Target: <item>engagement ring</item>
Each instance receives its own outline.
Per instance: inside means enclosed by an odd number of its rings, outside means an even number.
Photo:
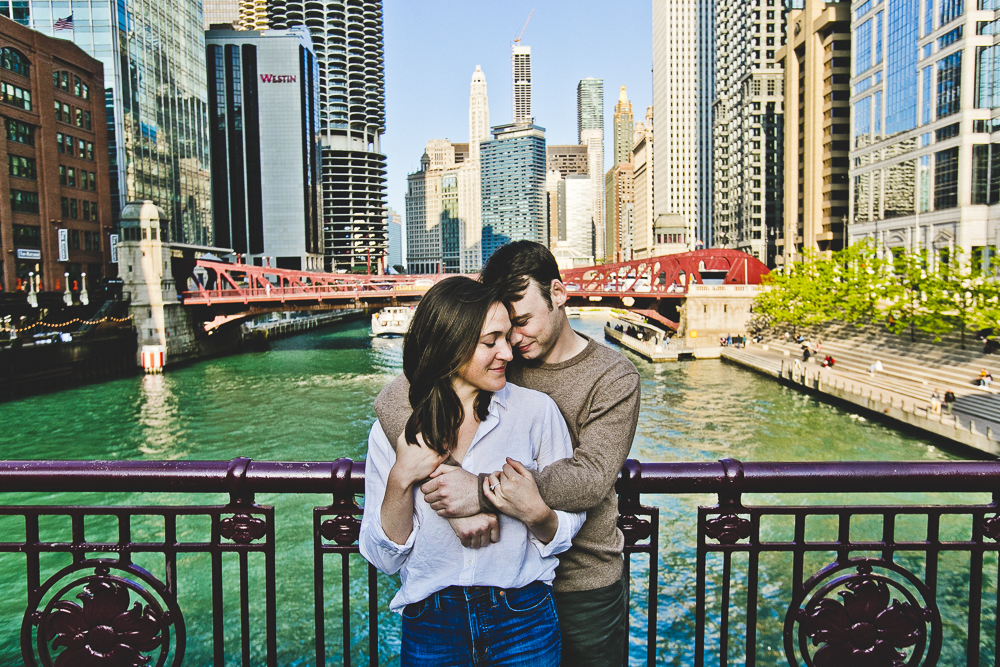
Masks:
[[[496,484],[490,485],[490,491],[493,492],[496,487],[500,486],[500,482],[498,481]]]

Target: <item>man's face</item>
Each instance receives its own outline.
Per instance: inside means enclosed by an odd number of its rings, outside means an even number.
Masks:
[[[511,336],[511,344],[516,352],[524,359],[544,361],[556,343],[560,332],[560,318],[564,316],[560,309],[547,303],[537,283],[531,280],[521,299],[513,303],[514,314],[512,320],[513,330]]]

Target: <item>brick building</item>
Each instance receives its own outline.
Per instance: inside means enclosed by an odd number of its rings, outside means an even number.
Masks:
[[[68,274],[72,290],[80,290],[85,273],[87,286],[92,288],[100,278],[116,274],[116,267],[110,266],[112,226],[102,64],[69,41],[50,38],[0,16],[0,114],[6,139],[0,142],[0,164],[6,163],[9,169],[0,171],[0,232],[0,288],[4,291],[28,291],[30,278],[38,291],[64,291]]]

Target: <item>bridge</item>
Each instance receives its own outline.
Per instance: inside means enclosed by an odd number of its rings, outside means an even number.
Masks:
[[[186,284],[195,288],[177,291],[185,306],[200,307],[205,320],[219,324],[269,312],[285,310],[322,310],[392,305],[418,300],[435,283],[454,274],[408,275],[362,275],[319,273],[213,261],[174,259],[173,273],[179,288]],[[768,268],[748,254],[729,249],[709,249],[605,265],[574,268],[563,271],[563,279],[570,291],[570,306],[596,305],[630,309],[676,328],[676,322],[667,318],[676,315],[678,304],[694,285],[759,285]]]

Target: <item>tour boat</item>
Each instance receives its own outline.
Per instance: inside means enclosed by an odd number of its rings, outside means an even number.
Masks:
[[[387,307],[372,316],[371,329],[371,336],[402,336],[407,332],[413,313],[413,307]]]

